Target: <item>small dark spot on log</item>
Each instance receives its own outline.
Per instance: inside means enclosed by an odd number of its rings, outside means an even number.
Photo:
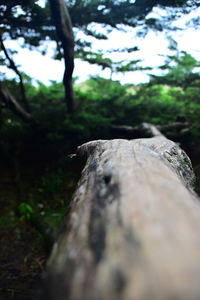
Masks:
[[[111,175],[105,175],[103,179],[104,179],[105,184],[108,185],[110,183],[111,179]]]
[[[89,244],[94,256],[96,264],[100,263],[99,262],[102,258],[104,252],[105,246],[106,231],[104,221],[102,216],[93,210],[91,216],[89,226]]]
[[[106,246],[107,220],[107,210],[109,205],[114,201],[119,201],[119,184],[112,181],[111,184],[112,174],[109,173],[103,176],[101,175],[94,178],[96,192],[93,199],[91,201],[91,210],[88,231],[89,229],[89,237],[88,242],[91,250],[94,256],[95,262],[97,265],[103,257]],[[116,218],[118,217],[116,214]]]
[[[96,163],[95,159],[92,159],[89,166],[89,171],[91,172],[95,172],[97,167],[97,161]]]
[[[101,260],[104,252],[105,247],[106,233],[105,221],[106,205],[106,200],[104,197],[100,197],[99,193],[97,193],[92,202],[90,219],[89,222],[89,244],[94,256],[96,264]]]
[[[135,250],[136,251],[140,251],[141,247],[140,241],[133,230],[129,229],[125,231],[125,238],[127,243],[130,244],[131,248]]]
[[[114,274],[113,278],[114,282],[115,288],[118,294],[121,294],[125,288],[126,283],[126,279],[123,273],[119,270],[117,270]]]

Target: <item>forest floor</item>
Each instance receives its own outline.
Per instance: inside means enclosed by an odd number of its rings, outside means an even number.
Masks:
[[[38,154],[28,152],[28,159],[24,156],[22,160],[18,157],[19,160],[13,162],[6,160],[0,161],[0,211],[1,211],[0,224],[0,300],[35,300],[41,275],[49,254],[49,250],[46,243],[45,238],[37,228],[30,221],[26,209],[30,207],[34,213],[40,216],[45,222],[46,226],[56,231],[65,213],[81,172],[82,166],[77,162],[72,162],[65,157],[58,161],[57,157],[48,158],[43,155],[38,159]],[[19,207],[23,207],[25,202],[25,211],[19,211]]]
[[[1,166],[0,195],[0,208],[1,212],[0,233],[0,243],[1,247],[0,264],[0,300],[14,299],[18,300],[30,299],[34,299],[34,291],[36,288],[36,283],[45,263],[47,257],[47,253],[43,245],[41,238],[36,230],[25,221],[21,220],[16,214],[16,188],[13,182],[12,174],[9,169],[3,170]]]
[[[61,162],[53,157],[49,158],[42,156],[38,161],[38,155],[29,152],[28,159],[23,159],[23,164],[19,163],[20,159],[11,164],[2,161],[0,165],[0,210],[1,212],[0,225],[0,300],[30,300],[35,299],[41,274],[43,270],[49,254],[45,242],[44,237],[31,224],[23,215],[19,215],[18,208],[21,203],[27,203],[40,214],[44,216],[47,224],[58,226],[60,221],[64,214],[63,209],[69,202],[74,190],[83,166],[77,162],[71,162],[63,157]],[[200,146],[191,152],[194,167],[200,179]]]
[[[6,228],[1,228],[0,231],[1,255],[0,262],[0,299],[3,300],[11,299],[20,300],[30,300],[35,298],[39,277],[42,271],[46,261],[47,257],[47,253],[44,248],[39,237],[37,232],[32,228],[26,224],[22,224],[17,226],[10,226]]]

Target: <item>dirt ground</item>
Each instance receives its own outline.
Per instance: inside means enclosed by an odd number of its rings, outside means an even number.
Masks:
[[[34,299],[34,293],[36,289],[40,274],[43,269],[47,257],[47,253],[42,240],[37,231],[25,221],[21,220],[15,211],[17,195],[16,187],[13,181],[12,173],[7,166],[1,164],[0,189],[0,210],[1,214],[0,223],[0,300],[8,300],[13,299],[17,300]]]
[[[39,278],[45,264],[47,258],[47,254],[43,246],[42,242],[37,233],[30,225],[22,224],[16,228],[15,226],[6,228],[0,228],[0,243],[1,247],[0,268],[0,299],[3,300],[13,299],[16,300],[28,300],[35,299],[35,293],[37,289]]]
[[[30,203],[36,208],[40,206],[41,213],[45,213],[49,223],[57,222],[55,226],[59,227],[57,220],[63,217],[62,206],[66,208],[67,204],[70,200],[81,172],[78,164],[70,163],[64,159],[61,165],[53,158],[44,163],[44,156],[38,164],[38,156],[31,160],[29,152],[29,162],[25,161],[26,166],[13,168],[14,164],[7,163],[0,161],[0,300],[35,300],[40,278],[42,272],[49,254],[46,242],[40,231],[27,220],[20,217],[16,209],[20,202]],[[57,169],[53,166],[51,170],[45,166],[54,165],[58,165]]]

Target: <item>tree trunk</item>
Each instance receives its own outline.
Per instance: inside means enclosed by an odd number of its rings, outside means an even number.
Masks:
[[[55,244],[44,274],[43,288],[40,299],[59,300],[187,300],[200,300],[200,205],[197,198],[192,189],[194,176],[190,161],[186,154],[173,142],[167,139],[156,131],[156,137],[147,139],[129,140],[118,139],[109,141],[101,140],[86,143],[78,148],[78,155],[83,155],[88,158],[71,204],[70,216],[66,218],[59,238]]]
[[[62,44],[64,55],[65,69],[63,81],[65,89],[65,97],[69,113],[73,113],[74,111],[74,97],[73,92],[72,77],[74,66],[74,42],[72,26],[70,16],[66,5],[65,4],[64,0],[49,0],[50,5],[53,19],[55,24],[58,36]]]

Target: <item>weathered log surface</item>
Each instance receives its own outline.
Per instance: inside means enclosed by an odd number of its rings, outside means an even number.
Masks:
[[[192,189],[194,176],[189,158],[178,146],[161,135],[150,139],[124,140],[117,139],[108,141],[102,140],[90,142],[79,147],[78,154],[87,156],[87,162],[72,201],[71,211],[69,221],[64,224],[61,235],[55,244],[44,274],[44,284],[41,299],[62,300],[182,300],[200,300],[200,204]]]

